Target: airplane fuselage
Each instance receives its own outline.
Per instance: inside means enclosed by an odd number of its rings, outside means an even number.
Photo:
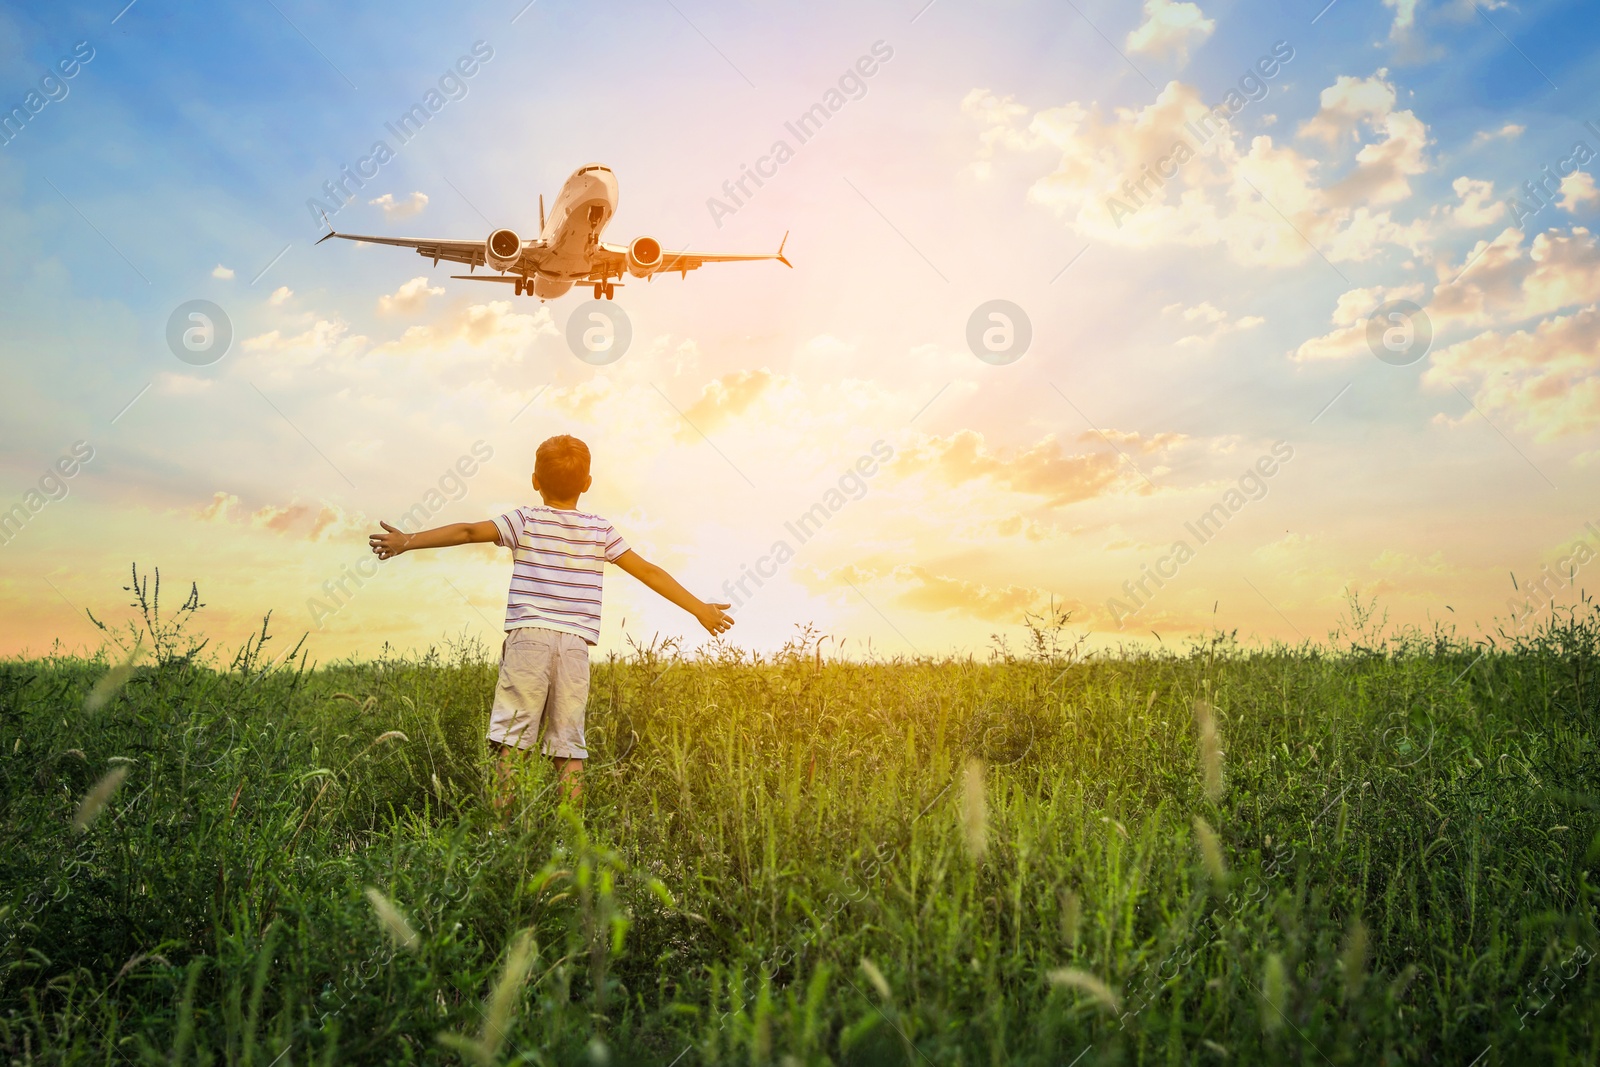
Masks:
[[[545,250],[539,261],[538,274],[553,281],[587,279],[593,271],[595,255],[603,232],[615,213],[618,202],[618,182],[610,169],[598,164],[590,164],[576,170],[563,185],[544,221],[544,226],[539,239]]]

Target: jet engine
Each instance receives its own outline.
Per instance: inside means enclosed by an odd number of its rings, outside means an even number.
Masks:
[[[655,272],[661,266],[663,259],[662,247],[658,241],[650,237],[642,236],[637,238],[629,245],[627,253],[627,270],[635,277],[645,277]]]
[[[522,241],[516,233],[509,229],[497,229],[490,234],[486,242],[486,256],[488,265],[495,269],[503,271],[512,268],[519,260],[522,249]]]

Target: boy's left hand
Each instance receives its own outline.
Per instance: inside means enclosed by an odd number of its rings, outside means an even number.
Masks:
[[[734,619],[725,613],[723,609],[730,608],[730,604],[704,603],[701,609],[694,613],[697,620],[711,634],[718,635],[730,629],[734,624]]]
[[[369,544],[370,548],[383,561],[402,553],[410,547],[411,536],[380,520],[380,524],[386,532],[369,535]]]

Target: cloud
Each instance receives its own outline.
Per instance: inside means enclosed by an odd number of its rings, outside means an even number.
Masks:
[[[1173,80],[1144,108],[1113,108],[1109,115],[1077,102],[1031,113],[986,90],[972,90],[963,101],[963,112],[987,126],[979,132],[978,162],[985,165],[1000,152],[1031,153],[1043,149],[1059,153],[1056,168],[1029,186],[1027,200],[1056,214],[1084,238],[1132,248],[1221,246],[1236,263],[1263,266],[1292,266],[1322,254],[1332,261],[1367,261],[1389,244],[1420,254],[1430,230],[1426,219],[1397,223],[1387,207],[1412,195],[1411,179],[1427,170],[1428,128],[1410,111],[1394,111],[1395,91],[1381,72],[1369,79],[1342,78],[1324,94],[1322,108],[1301,132],[1330,143],[1307,155],[1264,134],[1249,138],[1221,121],[1193,87]],[[1345,160],[1338,178],[1328,175]],[[1198,131],[1212,131],[1202,145]]]
[[[362,335],[350,334],[348,323],[317,318],[312,326],[301,333],[286,337],[277,329],[245,339],[240,345],[242,351],[254,353],[276,353],[291,363],[306,364],[313,362],[323,355],[350,355],[358,353],[368,345],[368,338]],[[281,368],[287,362],[281,358],[273,362]]]
[[[1560,188],[1560,197],[1557,202],[1562,209],[1575,215],[1579,210],[1600,203],[1600,190],[1597,190],[1594,177],[1587,172],[1577,171],[1561,180]]]
[[[802,580],[817,591],[868,587],[877,592],[887,588],[889,596],[897,606],[919,612],[946,613],[993,622],[1021,624],[1025,612],[1049,602],[1050,596],[1046,590],[1013,584],[995,585],[937,573],[921,564],[898,564],[891,567],[859,563],[849,563]],[[1071,600],[1063,605],[1081,613],[1083,605]]]
[[[1492,224],[1505,215],[1506,207],[1503,201],[1494,199],[1494,187],[1492,182],[1476,180],[1464,176],[1456,178],[1451,187],[1462,202],[1448,213],[1453,224],[1467,228],[1477,228]]]
[[[286,286],[280,286],[271,293],[268,299],[269,305],[276,307],[282,306],[285,303],[294,295],[291,289]]]
[[[407,199],[397,201],[393,194],[387,193],[368,201],[370,205],[381,207],[387,220],[403,219],[417,215],[428,205],[429,199],[425,193],[418,191],[412,193]]]
[[[210,502],[192,510],[195,517],[205,523],[242,525],[280,535],[294,534],[306,540],[321,541],[340,539],[365,531],[369,525],[362,516],[349,513],[334,505],[310,505],[295,499],[286,504],[266,504],[252,511],[246,511],[237,495],[218,491]]]
[[[1470,144],[1471,148],[1477,148],[1494,140],[1498,139],[1513,140],[1521,136],[1527,128],[1523,125],[1512,123],[1507,123],[1496,130],[1490,131],[1481,131],[1475,134]]]
[[[1386,301],[1403,299],[1418,302],[1424,297],[1424,287],[1420,282],[1398,287],[1377,286],[1353,289],[1339,296],[1331,320],[1336,329],[1329,333],[1303,342],[1290,357],[1298,362],[1345,359],[1372,354],[1367,342],[1367,324],[1373,312]]]
[[[1391,25],[1390,36],[1391,40],[1398,40],[1406,37],[1414,27],[1419,0],[1383,0],[1383,5],[1395,11],[1395,16]]]
[[[1429,27],[1442,22],[1462,23],[1476,20],[1481,10],[1497,10],[1509,6],[1510,0],[1402,0],[1383,0],[1383,5],[1395,12],[1390,28],[1389,41],[1395,48],[1395,56],[1401,62],[1417,64],[1438,60],[1447,56],[1446,48],[1427,41],[1425,22]]]
[[[953,486],[984,478],[1009,491],[1044,497],[1052,506],[1063,506],[1111,493],[1123,486],[1146,492],[1148,488],[1114,449],[1069,454],[1052,434],[1027,449],[989,449],[981,433],[963,429],[948,437],[930,436],[902,450],[893,467],[906,475],[927,471]],[[1186,439],[1180,434],[1160,434],[1148,439],[1138,434],[1111,430],[1106,436],[1123,451],[1147,454],[1166,450]]]
[[[683,412],[688,425],[679,426],[678,437],[683,440],[697,440],[700,432],[707,432],[721,426],[744,412],[764,394],[782,380],[767,369],[736,371],[712,381],[703,388],[700,397]]]
[[[516,311],[510,300],[471,305],[452,310],[435,322],[409,326],[400,338],[380,344],[371,350],[374,356],[404,356],[432,366],[449,367],[475,362],[497,366],[520,362],[540,337],[560,335],[552,321],[549,307],[541,306],[529,314]]]
[[[198,509],[196,513],[202,521],[217,523],[233,521],[239,512],[240,502],[238,495],[217,491],[210,503]]]
[[[1427,308],[1437,334],[1447,325],[1494,325],[1522,322],[1591,303],[1600,289],[1600,250],[1591,231],[1578,226],[1565,233],[1554,229],[1537,235],[1526,248],[1524,233],[1509,226],[1491,241],[1479,241],[1458,266],[1445,262],[1438,264],[1440,278],[1450,278],[1437,287]]]
[[[212,277],[225,280],[231,279],[235,276],[235,272],[231,269],[224,266],[219,263],[211,272]]]
[[[252,513],[249,520],[252,526],[281,534],[287,531],[301,520],[309,517],[312,513],[311,506],[296,502],[284,506],[267,505]]]
[[[382,313],[409,313],[421,310],[426,304],[430,296],[443,294],[446,290],[442,287],[430,287],[426,276],[417,276],[402,284],[394,294],[380,296],[377,309]]]
[[[1342,75],[1320,93],[1320,108],[1316,115],[1302,124],[1299,131],[1300,136],[1318,138],[1333,146],[1341,140],[1359,141],[1361,128],[1375,125],[1392,112],[1397,100],[1396,89],[1387,79],[1388,70],[1380,68],[1374,75],[1364,78]]]
[[[618,394],[611,378],[598,376],[578,382],[575,386],[551,388],[544,396],[550,405],[566,412],[578,420],[593,421],[598,406],[603,402],[614,399]]]
[[[1186,322],[1210,328],[1204,332],[1183,337],[1175,343],[1177,347],[1203,347],[1212,344],[1226,336],[1259,327],[1265,323],[1265,319],[1258,316],[1247,316],[1230,322],[1226,313],[1208,301],[1183,309],[1181,303],[1169,305],[1162,310],[1162,316],[1178,315]]]
[[[1125,46],[1131,52],[1173,59],[1181,66],[1187,63],[1190,49],[1201,44],[1211,36],[1215,29],[1215,20],[1207,19],[1198,4],[1169,0],[1144,0],[1145,21],[1127,35]]]
[[[1011,585],[993,587],[982,583],[936,574],[921,566],[904,563],[893,570],[892,577],[896,584],[905,587],[894,596],[897,604],[912,610],[927,612],[948,612],[995,622],[1019,624],[1026,612],[1048,599],[1046,591],[1027,586]]]
[[[1600,311],[1593,304],[1573,314],[1553,317],[1531,328],[1508,333],[1489,331],[1435,353],[1422,384],[1440,389],[1465,385],[1475,389],[1474,404],[1490,416],[1504,416],[1521,431],[1541,441],[1600,430],[1600,367],[1595,358],[1600,349]]]

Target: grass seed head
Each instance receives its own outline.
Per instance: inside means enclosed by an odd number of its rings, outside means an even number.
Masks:
[[[1368,943],[1368,930],[1358,915],[1351,922],[1341,956],[1344,974],[1344,997],[1347,1002],[1354,999],[1358,994],[1364,981]]]
[[[379,735],[374,739],[373,744],[376,745],[392,740],[397,740],[409,743],[409,738],[405,733],[399,730],[391,730]]]
[[[78,806],[74,819],[74,826],[77,831],[85,832],[109,802],[129,772],[127,764],[117,764],[90,789]]]
[[[123,662],[112,667],[105,675],[101,677],[85,700],[84,708],[86,712],[95,712],[105,706],[126,684],[133,675],[134,664],[142,649],[142,642],[135,645]]]
[[[497,1058],[515,1014],[515,1008],[537,953],[530,929],[519,932],[512,944],[504,969],[492,989],[480,1042],[491,1060]]]
[[[860,962],[860,968],[884,1002],[893,1002],[892,989],[881,971],[870,959],[863,957]]]
[[[1227,884],[1227,872],[1218,835],[1203,818],[1196,816],[1193,821],[1196,838],[1203,862],[1215,889]]]
[[[419,943],[419,937],[397,906],[376,888],[369,887],[364,891],[385,930],[398,946],[409,951],[414,951]]]
[[[1215,803],[1220,801],[1223,795],[1222,752],[1214,710],[1207,700],[1198,700],[1194,702],[1193,711],[1198,733],[1198,744],[1205,795],[1210,802]]]
[[[982,862],[987,850],[987,819],[983,761],[974,757],[968,759],[965,769],[962,813],[965,844],[968,852],[974,861]]]
[[[1077,948],[1082,912],[1081,899],[1076,891],[1068,890],[1063,893],[1061,903],[1061,935],[1064,943],[1070,948]]]
[[[1288,980],[1285,966],[1281,954],[1272,953],[1267,956],[1264,967],[1261,992],[1266,1004],[1262,1013],[1263,1029],[1270,1033],[1281,1029],[1286,1018],[1285,1011],[1288,995]]]
[[[1088,995],[1114,1016],[1120,1011],[1120,998],[1106,983],[1092,974],[1074,967],[1066,967],[1050,971],[1047,977],[1051,984],[1073,988]]]

